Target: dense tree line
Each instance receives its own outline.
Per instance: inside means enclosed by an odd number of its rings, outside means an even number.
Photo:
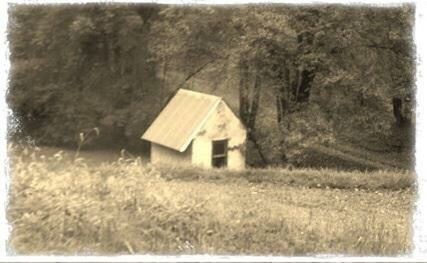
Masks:
[[[60,145],[76,145],[79,132],[98,127],[101,133],[93,145],[140,146],[140,137],[175,89],[196,83],[195,89],[226,97],[246,125],[253,150],[263,163],[288,162],[312,144],[332,142],[341,135],[379,138],[399,148],[409,139],[413,121],[414,52],[412,44],[412,33],[414,8],[409,5],[391,8],[376,8],[359,6],[316,6],[254,5],[226,7],[216,6],[201,6],[183,7],[160,5],[59,5],[55,6],[11,6],[10,11],[9,33],[12,66],[8,102],[18,120],[18,128],[13,131],[14,136],[29,136],[41,144]]]

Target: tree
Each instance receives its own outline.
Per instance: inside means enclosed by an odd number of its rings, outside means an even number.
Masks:
[[[409,5],[393,8],[354,7],[333,5],[318,6],[250,5],[232,7],[198,6],[187,7],[144,5],[88,5],[90,6],[20,7],[12,10],[11,36],[12,66],[11,87],[8,98],[12,108],[20,118],[23,129],[42,142],[55,144],[72,143],[80,130],[100,126],[100,141],[122,140],[121,144],[133,144],[154,118],[168,98],[176,89],[193,85],[196,89],[230,98],[231,104],[248,128],[248,137],[252,142],[249,156],[256,156],[265,164],[297,163],[299,155],[316,144],[332,142],[343,137],[388,138],[392,142],[393,132],[399,134],[402,127],[411,127],[413,103],[413,54],[411,29],[413,25],[413,7]]]
[[[149,109],[154,107],[146,103],[156,97],[155,88],[157,80],[152,73],[153,62],[148,62],[147,44],[151,23],[158,9],[151,6],[146,7],[123,5],[108,6],[104,5],[91,5],[87,6],[18,6],[11,11],[12,21],[11,25],[12,59],[13,66],[11,87],[8,98],[9,103],[23,125],[22,130],[27,131],[40,142],[50,144],[74,144],[76,133],[85,128],[101,127],[101,137],[104,143],[111,142],[113,138],[125,140],[131,137],[139,139],[140,134],[151,118]]]

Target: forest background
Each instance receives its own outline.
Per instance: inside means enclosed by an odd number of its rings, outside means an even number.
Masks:
[[[390,167],[411,168],[414,142],[414,108],[415,104],[414,73],[415,69],[413,39],[414,5],[404,5],[392,8],[378,7],[333,5],[315,6],[267,5],[223,6],[118,5],[93,5],[9,6],[9,35],[11,58],[10,86],[7,98],[14,117],[9,126],[11,139],[32,141],[39,145],[77,148],[82,132],[88,139],[84,149],[126,149],[130,152],[148,154],[148,144],[139,138],[177,89],[185,88],[222,96],[247,126],[249,142],[247,149],[248,164],[256,166],[285,165],[366,169]]]

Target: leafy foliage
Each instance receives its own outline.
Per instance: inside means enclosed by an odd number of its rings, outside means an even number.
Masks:
[[[100,126],[103,137],[107,142],[112,138],[125,139],[136,132],[141,133],[141,123],[147,122],[149,117],[148,110],[154,107],[145,102],[153,100],[149,93],[155,80],[151,75],[152,64],[146,62],[147,58],[143,35],[149,25],[141,16],[137,9],[126,6],[97,6],[21,6],[15,7],[10,30],[11,43],[18,43],[12,46],[12,57],[13,65],[9,101],[12,108],[24,126],[22,130],[28,132],[42,143],[59,144],[63,143],[68,144],[75,142],[75,135],[84,129]],[[35,28],[29,32],[19,30],[30,23]]]
[[[377,7],[328,5],[320,6],[252,5],[228,7],[214,6],[181,7],[164,5],[95,5],[71,6],[15,6],[11,8],[10,36],[12,55],[11,87],[8,100],[21,125],[21,131],[45,144],[78,144],[76,135],[85,129],[100,128],[100,136],[94,143],[98,145],[111,143],[139,147],[141,133],[146,129],[171,94],[178,88],[186,87],[226,97],[248,128],[253,147],[249,149],[249,155],[259,155],[265,164],[294,163],[300,154],[313,145],[331,143],[342,137],[376,138],[387,143],[391,149],[401,150],[413,137],[414,81],[414,62],[411,31],[413,26],[414,7],[409,4],[391,8]]]

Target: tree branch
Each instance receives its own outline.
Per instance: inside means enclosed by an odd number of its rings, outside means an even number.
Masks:
[[[215,58],[205,63],[198,68],[194,71],[190,73],[178,87],[178,89],[182,88],[185,83],[193,77],[199,73],[209,65],[213,63],[218,60],[223,59],[225,59],[229,57],[229,55],[228,55],[224,57]]]

